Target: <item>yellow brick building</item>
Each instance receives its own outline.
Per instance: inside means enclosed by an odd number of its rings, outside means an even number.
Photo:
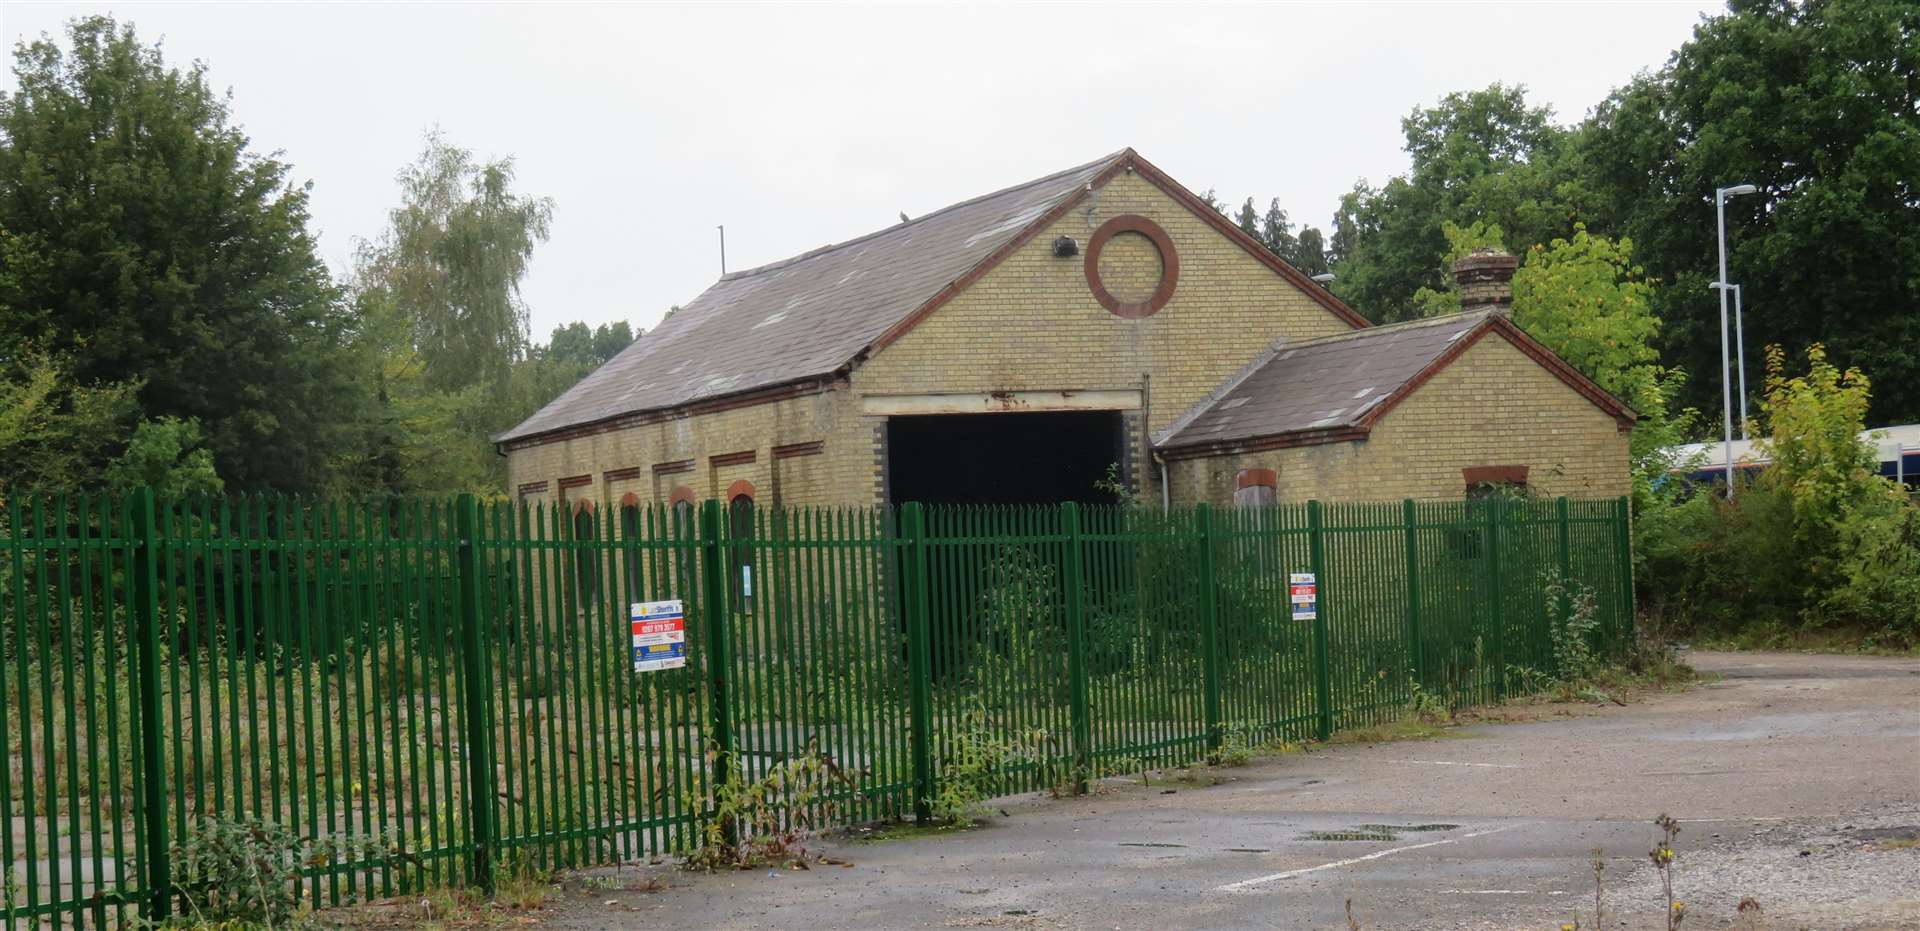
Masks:
[[[1626,411],[1490,309],[1410,326],[1376,328],[1135,153],[1129,150],[771,265],[730,274],[579,384],[497,440],[508,456],[512,488],[522,499],[599,502],[746,499],[759,503],[865,506],[895,501],[998,502],[1111,499],[1102,482],[1112,473],[1145,497],[1182,501],[1249,499],[1459,497],[1473,481],[1525,481],[1551,493],[1614,495],[1627,490]],[[1340,414],[1250,402],[1249,391],[1282,391],[1298,402],[1353,383],[1314,378],[1291,360],[1312,356],[1370,372],[1379,396],[1359,420]],[[1482,304],[1501,300],[1500,268],[1474,267],[1466,294]],[[1435,347],[1434,332],[1462,330],[1455,342]],[[1305,426],[1331,415],[1341,427]]]

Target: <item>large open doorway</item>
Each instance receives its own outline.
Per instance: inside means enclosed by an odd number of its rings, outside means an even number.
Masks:
[[[1097,487],[1114,465],[1124,463],[1125,439],[1122,416],[1118,411],[918,415],[889,417],[887,457],[889,497],[894,504],[916,501],[928,504],[1048,504],[1067,501],[1112,503],[1113,496]]]

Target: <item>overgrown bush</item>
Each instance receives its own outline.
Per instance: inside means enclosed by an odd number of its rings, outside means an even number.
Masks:
[[[299,902],[298,887],[302,869],[340,859],[376,858],[395,854],[394,846],[383,839],[371,837],[306,839],[280,824],[261,820],[206,816],[195,821],[171,852],[174,888],[186,902],[186,918],[199,923],[232,923],[272,928],[289,923]]]
[[[1920,642],[1920,506],[1899,485],[1876,473],[1872,448],[1860,441],[1870,385],[1858,369],[1836,370],[1817,344],[1807,351],[1808,373],[1789,376],[1779,347],[1768,347],[1767,395],[1762,407],[1771,434],[1759,446],[1772,461],[1755,479],[1737,479],[1732,500],[1702,488],[1683,500],[1644,511],[1637,528],[1637,568],[1642,606],[1652,624],[1679,634],[1733,637],[1755,644],[1787,641],[1815,631],[1852,631],[1868,646],[1910,647]]]

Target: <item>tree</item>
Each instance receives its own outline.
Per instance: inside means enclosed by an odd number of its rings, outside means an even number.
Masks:
[[[1883,423],[1920,420],[1920,187],[1920,9],[1908,0],[1734,0],[1726,13],[1704,20],[1664,67],[1629,83],[1608,98],[1578,135],[1576,173],[1590,200],[1592,226],[1632,238],[1649,273],[1672,284],[1657,299],[1656,313],[1668,321],[1661,349],[1669,362],[1703,373],[1719,366],[1719,300],[1706,286],[1718,274],[1713,189],[1738,183],[1756,183],[1761,193],[1728,202],[1729,277],[1744,286],[1747,332],[1762,341],[1798,345],[1822,342],[1837,365],[1872,371],[1876,387],[1868,419]],[[1694,386],[1689,402],[1717,406],[1720,381],[1710,377]]]
[[[0,359],[0,490],[39,491],[69,491],[91,486],[90,478],[104,468],[135,414],[137,385],[121,383],[92,387],[75,385],[70,372],[55,359],[31,351],[17,358]]]
[[[1262,239],[1262,234],[1260,216],[1254,206],[1253,198],[1247,197],[1234,219],[1238,227],[1249,236],[1257,240]]]
[[[481,163],[468,151],[432,131],[418,160],[399,174],[403,204],[390,212],[390,228],[380,241],[360,250],[361,279],[377,283],[405,313],[411,328],[410,339],[426,383],[437,389],[455,390],[482,383],[498,393],[507,390],[511,367],[529,349],[528,312],[518,292],[534,247],[548,237],[552,210],[551,199],[518,196],[511,188],[514,174],[511,158]]]
[[[585,361],[557,363],[528,337],[528,312],[518,292],[534,247],[548,236],[552,201],[514,192],[511,158],[484,163],[437,133],[429,133],[420,159],[401,172],[402,204],[390,212],[390,229],[376,242],[361,244],[353,286],[354,305],[361,320],[357,350],[366,393],[377,400],[377,411],[366,424],[366,453],[348,468],[365,483],[404,493],[498,492],[503,490],[504,462],[494,451],[489,437],[517,423],[591,368]],[[564,351],[592,356],[622,337],[625,324],[595,333],[578,324],[555,331]]]
[[[0,227],[9,275],[0,284],[0,345],[32,345],[58,360],[64,390],[80,397],[99,386],[137,384],[137,409],[147,417],[198,420],[226,480],[242,488],[317,488],[355,408],[343,344],[351,322],[307,231],[307,189],[289,185],[286,164],[250,150],[246,136],[229,122],[228,99],[210,89],[203,64],[177,70],[112,17],[93,16],[69,23],[65,47],[48,38],[17,46],[13,65],[20,89],[0,98]],[[74,450],[73,467],[98,460],[92,452]]]
[[[545,350],[545,357],[555,362],[584,366],[589,371],[605,363],[635,340],[630,324],[626,320],[590,328],[585,323],[577,321],[554,329]]]
[[[1291,256],[1288,260],[1297,269],[1311,277],[1328,273],[1331,269],[1331,261],[1322,231],[1316,227],[1309,226],[1303,228],[1295,240]]]
[[[1415,296],[1422,288],[1441,292],[1450,286],[1441,261],[1449,249],[1444,225],[1468,226],[1476,222],[1500,226],[1519,243],[1532,244],[1571,234],[1578,212],[1571,202],[1579,188],[1560,185],[1558,166],[1563,161],[1567,131],[1551,124],[1549,110],[1528,104],[1524,87],[1495,84],[1481,90],[1447,95],[1434,107],[1415,110],[1401,122],[1412,169],[1376,188],[1363,181],[1343,197],[1334,221],[1334,290],[1363,314],[1386,323],[1420,316]]]
[[[163,497],[176,498],[194,494],[218,494],[223,488],[210,451],[199,447],[201,432],[198,422],[164,418],[160,420],[142,422],[135,430],[124,453],[109,466],[106,472],[107,485],[120,491],[144,486],[151,488]]]

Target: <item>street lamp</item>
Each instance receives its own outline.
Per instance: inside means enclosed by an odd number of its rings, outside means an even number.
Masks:
[[[1739,283],[1730,285],[1734,295],[1734,336],[1735,354],[1738,376],[1741,441],[1748,441],[1748,392],[1745,378],[1742,300],[1742,287]],[[1723,286],[1716,282],[1709,285],[1717,290]]]
[[[1715,197],[1718,232],[1719,275],[1717,283],[1720,299],[1720,324],[1723,394],[1724,465],[1727,497],[1730,501],[1735,495],[1732,450],[1732,415],[1730,367],[1728,337],[1728,293],[1725,219],[1724,207],[1727,198],[1757,192],[1757,187],[1752,184],[1741,184],[1715,190]]]

